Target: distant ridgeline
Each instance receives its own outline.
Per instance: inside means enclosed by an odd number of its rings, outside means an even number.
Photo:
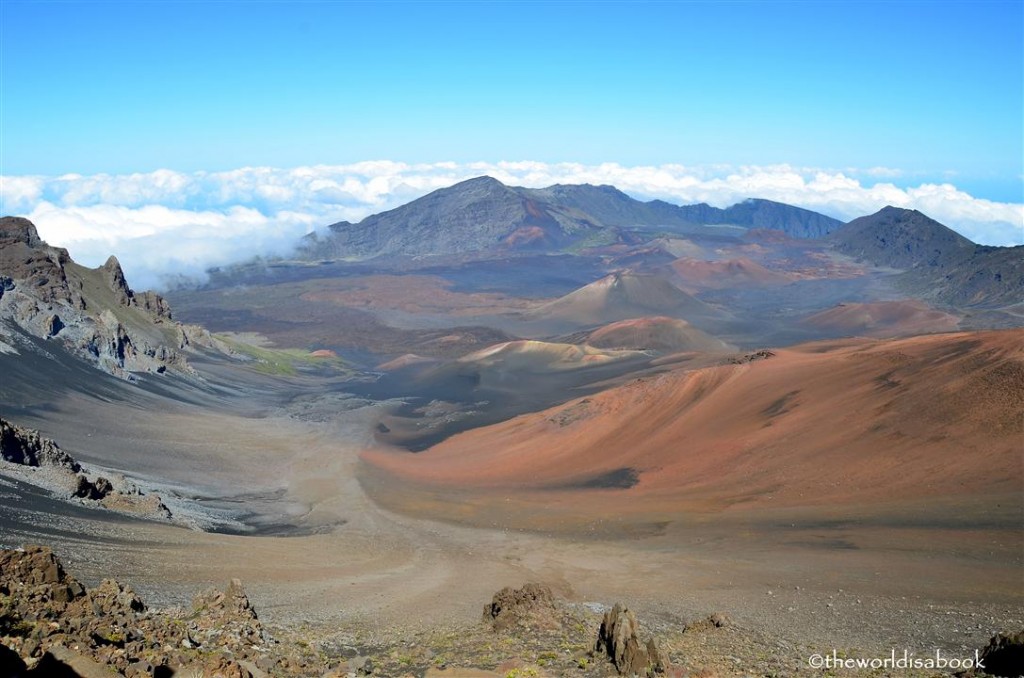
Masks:
[[[540,189],[509,187],[486,175],[440,189],[400,207],[368,217],[356,224],[345,221],[330,225],[327,236],[310,235],[301,243],[299,256],[308,260],[350,260],[399,258],[492,256],[496,254],[577,252],[619,244],[638,245],[665,236],[701,239],[738,238],[753,230],[778,232],[789,238],[824,240],[839,252],[873,265],[905,272],[896,284],[916,296],[951,306],[1003,307],[1024,302],[1024,247],[991,247],[978,245],[919,212],[891,207],[847,223],[812,211],[763,199],[749,199],[723,210],[704,204],[678,206],[659,200],[639,201],[611,186],[556,185]]]
[[[748,200],[724,210],[703,204],[680,207],[660,200],[641,202],[611,186],[557,185],[541,189],[510,187],[486,175],[435,191],[396,209],[367,217],[359,223],[340,222],[330,226],[330,234],[324,238],[308,237],[303,252],[310,259],[363,259],[385,256],[453,255],[494,250],[546,250],[565,251],[626,241],[630,231],[641,227],[652,232],[714,234],[707,226],[775,229],[797,238],[821,238],[841,226],[841,221],[807,210],[765,200]]]

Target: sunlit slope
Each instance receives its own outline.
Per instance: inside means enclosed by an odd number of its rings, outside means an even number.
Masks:
[[[933,497],[1019,493],[1024,428],[1024,330],[948,334],[889,341],[856,340],[810,344],[779,351],[767,358],[639,380],[559,407],[459,434],[419,454],[369,450],[363,457],[375,470],[414,486],[457,489],[462,501],[493,502],[524,494],[582,511],[712,511],[732,508],[856,504]]]
[[[708,317],[718,315],[716,310],[673,285],[667,280],[658,276],[616,272],[534,310],[531,315],[536,318],[564,321],[582,325],[595,325],[649,315],[666,315],[675,317],[692,316]]]
[[[708,352],[724,352],[730,350],[730,345],[694,327],[684,320],[662,316],[650,316],[619,321],[604,326],[590,333],[586,341],[587,345],[598,348],[617,349],[637,349],[670,352],[695,351]]]
[[[958,317],[933,308],[918,300],[907,300],[858,303],[845,303],[809,316],[802,321],[804,325],[835,334],[851,336],[867,336],[880,338],[920,334],[932,332],[947,332],[957,329]]]

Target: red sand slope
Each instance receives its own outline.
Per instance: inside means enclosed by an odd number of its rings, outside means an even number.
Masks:
[[[601,348],[649,349],[664,351],[694,351],[721,352],[731,350],[728,344],[694,327],[684,320],[662,316],[653,316],[619,321],[600,328],[590,334],[586,343],[591,346]]]
[[[935,332],[948,332],[957,329],[958,319],[954,316],[932,308],[919,300],[902,300],[866,303],[851,303],[843,304],[807,317],[801,322],[817,329],[854,336],[888,337],[905,336]]]
[[[695,290],[706,289],[723,289],[737,287],[776,285],[784,285],[790,283],[795,278],[770,270],[748,258],[740,258],[718,261],[701,260],[690,258],[680,258],[670,264],[671,268],[679,277],[686,288]]]
[[[678,288],[662,277],[619,272],[607,276],[556,300],[540,306],[530,313],[533,317],[566,321],[584,325],[594,325],[655,314],[676,316],[689,314],[712,315],[716,313],[712,308]]]
[[[575,511],[678,512],[765,507],[854,504],[933,497],[1019,494],[1024,486],[1024,330],[926,336],[886,341],[853,340],[810,344],[784,350],[765,360],[668,374],[637,381],[555,408],[460,434],[420,454],[371,449],[363,455],[372,473],[424,490],[433,488],[435,505],[451,502],[493,507],[513,496],[525,502],[543,501]],[[630,468],[638,480],[630,489],[593,489],[594,478]]]

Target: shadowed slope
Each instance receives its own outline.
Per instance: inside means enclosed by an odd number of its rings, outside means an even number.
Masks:
[[[956,306],[1000,307],[1024,304],[1024,246],[1010,247],[993,247],[977,245],[940,223],[915,210],[902,209],[889,206],[874,214],[853,220],[828,236],[838,251],[875,264],[905,270],[900,280],[903,287],[921,297]]]
[[[303,256],[313,259],[328,258],[362,259],[386,256],[443,256],[525,249],[553,252],[583,246],[605,245],[623,240],[623,229],[642,227],[680,231],[725,232],[723,228],[704,229],[704,225],[778,229],[796,237],[820,237],[835,229],[841,222],[814,212],[765,200],[748,200],[724,210],[703,204],[683,207],[658,200],[643,203],[608,185],[558,185],[537,189],[506,186],[492,177],[481,176],[443,188],[397,208],[367,217],[357,224],[345,221],[332,224],[326,237],[308,237],[303,244]]]

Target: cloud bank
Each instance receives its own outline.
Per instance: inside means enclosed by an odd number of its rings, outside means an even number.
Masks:
[[[258,256],[287,255],[301,236],[341,220],[357,221],[370,214],[395,207],[438,188],[486,173],[509,185],[541,187],[557,183],[611,184],[639,199],[659,198],[676,204],[708,203],[722,208],[753,196],[801,206],[845,220],[872,213],[887,205],[918,209],[980,244],[1024,245],[1024,205],[978,199],[948,183],[896,186],[900,171],[883,167],[841,171],[788,166],[634,166],[528,162],[407,164],[388,160],[333,166],[322,165],[284,169],[251,166],[224,172],[181,173],[169,170],[123,175],[0,176],[0,212],[31,218],[46,241],[69,249],[74,259],[94,267],[111,254],[117,255],[135,287],[161,287],[183,276],[201,276],[208,268]]]

